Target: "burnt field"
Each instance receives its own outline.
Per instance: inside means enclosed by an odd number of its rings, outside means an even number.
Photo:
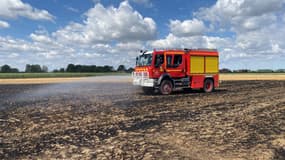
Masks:
[[[285,81],[224,81],[216,91],[208,94],[198,91],[179,91],[167,96],[157,95],[144,95],[139,88],[134,87],[128,82],[95,82],[89,81],[84,83],[50,84],[0,85],[0,159],[32,159],[36,158],[45,159],[55,158],[62,159],[191,159],[279,159],[285,159]]]

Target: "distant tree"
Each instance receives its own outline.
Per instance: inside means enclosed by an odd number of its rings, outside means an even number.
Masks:
[[[238,69],[240,70],[235,70],[232,72],[240,73],[244,73],[253,72],[251,70],[247,69]]]
[[[81,71],[82,67],[81,65],[75,65],[74,72],[81,72],[82,70]]]
[[[68,64],[67,69],[66,67],[66,72],[75,72],[75,65],[73,64]]]
[[[61,69],[54,69],[53,72],[65,72],[65,69],[63,68],[59,68]]]
[[[65,69],[64,68],[60,68],[59,71],[60,72],[65,72]]]
[[[10,71],[10,73],[18,73],[20,71],[16,68],[11,68]]]
[[[224,69],[220,69],[219,72],[222,73],[231,73],[232,71],[231,70],[227,68],[222,68]]]
[[[285,69],[278,69],[274,72],[283,73],[285,72]]]
[[[106,65],[102,68],[104,68],[104,72],[113,72],[114,70],[113,66],[110,66]]]
[[[26,64],[25,71],[26,72],[28,73],[31,72],[31,65],[30,64]]]
[[[124,65],[119,65],[117,69],[117,71],[121,72],[122,71],[126,71],[126,69]]]
[[[89,72],[96,72],[97,70],[97,66],[95,65],[91,65],[90,68]]]
[[[12,68],[8,65],[6,64],[0,67],[0,72],[5,73],[16,73],[20,71],[16,68]]]
[[[130,73],[134,71],[134,68],[131,67],[127,69],[127,72]]]
[[[48,72],[48,67],[44,65],[42,67],[42,72]]]
[[[275,72],[271,69],[260,69],[255,72],[264,73],[270,73]]]
[[[34,64],[36,65],[31,65],[31,72],[35,73],[39,73],[42,72],[41,66],[38,64]]]
[[[44,72],[43,71],[41,67],[39,64],[32,64],[32,65],[30,64],[26,64],[25,72],[29,73],[33,72],[34,73]]]
[[[8,65],[6,64],[1,67],[1,72],[5,73],[9,73],[11,71],[11,67]]]
[[[114,70],[113,66],[109,66],[107,65],[103,66],[89,65],[80,65],[68,64],[68,65],[65,71],[68,72],[113,72]],[[60,72],[64,72],[64,69],[61,69]]]

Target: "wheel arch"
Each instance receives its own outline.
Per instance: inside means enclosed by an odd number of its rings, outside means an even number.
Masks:
[[[166,80],[170,80],[174,88],[174,82],[170,75],[166,73],[167,74],[163,74],[159,77],[157,85],[158,84],[159,85],[163,82],[161,81],[168,79]]]
[[[215,80],[214,82],[214,77],[212,76],[207,76],[209,77],[205,77],[204,82],[204,84],[207,79],[213,80],[212,81],[214,85]]]

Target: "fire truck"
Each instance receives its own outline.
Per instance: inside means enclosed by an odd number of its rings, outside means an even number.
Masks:
[[[141,86],[143,91],[146,93],[157,91],[164,95],[171,94],[173,90],[179,89],[201,89],[205,92],[212,92],[215,88],[219,86],[219,52],[215,49],[163,49],[159,50],[155,49],[151,51],[141,51],[141,53],[136,59],[136,66],[134,72],[132,73],[133,81],[133,85]]]

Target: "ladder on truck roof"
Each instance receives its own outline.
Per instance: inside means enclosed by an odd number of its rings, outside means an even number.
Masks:
[[[195,51],[206,51],[217,52],[218,50],[217,49],[203,48],[198,48],[196,49],[190,49],[188,50]]]

